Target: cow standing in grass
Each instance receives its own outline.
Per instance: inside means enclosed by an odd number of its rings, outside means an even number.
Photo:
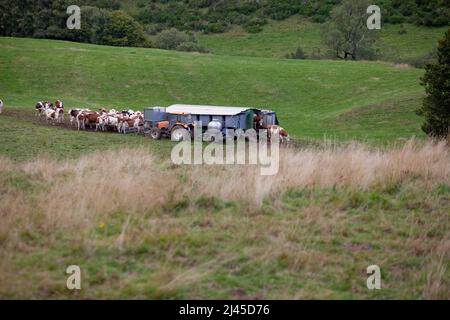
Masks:
[[[37,102],[37,103],[35,107],[35,115],[36,117],[40,117],[44,114],[45,108],[45,102],[41,101]]]
[[[96,112],[88,110],[82,110],[77,116],[77,124],[78,130],[83,129],[85,129],[87,124],[90,128],[91,128],[97,124],[97,120],[100,115],[98,112]]]
[[[63,123],[64,121],[64,107],[62,101],[58,100],[57,100],[55,104],[55,121],[58,123]]]
[[[100,108],[100,114],[96,122],[96,131],[100,130],[102,131],[106,131],[107,129],[108,120],[109,114],[108,116],[108,111],[106,108],[102,108],[101,110]]]
[[[44,110],[44,114],[47,121],[49,122],[53,122],[56,118],[56,112],[54,108],[50,107],[46,107]]]
[[[76,121],[77,115],[83,110],[81,109],[70,109],[68,115],[69,113],[69,118],[70,126],[73,126],[77,124]]]
[[[268,137],[269,141],[270,141],[272,137],[278,136],[281,144],[287,144],[290,140],[290,139],[289,135],[285,129],[277,125],[269,125],[265,128],[268,130]]]
[[[53,104],[51,102],[47,101],[38,101],[35,107],[35,116],[40,117],[43,115],[47,117],[47,114],[51,112],[47,110],[54,110]]]

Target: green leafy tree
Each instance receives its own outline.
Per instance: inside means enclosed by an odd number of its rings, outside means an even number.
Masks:
[[[417,113],[425,118],[422,128],[425,133],[432,137],[439,138],[449,138],[450,122],[450,27],[446,33],[443,39],[439,41],[437,53],[438,57],[437,63],[427,65],[425,68],[426,72],[422,80],[427,95],[424,100],[423,105]]]
[[[141,25],[137,22],[129,15],[122,11],[113,11],[109,16],[103,32],[103,40],[104,44],[116,46],[133,46],[140,47],[140,46],[147,47],[151,45]]]
[[[368,16],[366,11],[370,4],[369,0],[343,0],[342,4],[334,9],[331,15],[331,20],[326,27],[324,31],[324,42],[334,53],[337,58],[348,60],[350,57],[354,60],[362,58],[368,58],[374,55],[373,45],[378,37],[378,33],[374,30],[367,29],[367,20]]]

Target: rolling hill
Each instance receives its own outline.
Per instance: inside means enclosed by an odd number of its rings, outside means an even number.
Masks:
[[[356,62],[295,60],[195,54],[149,49],[108,47],[59,41],[9,38],[0,38],[0,92],[7,106],[30,111],[38,99],[62,99],[68,107],[84,106],[93,108],[102,106],[141,109],[146,106],[167,105],[179,102],[201,104],[250,106],[271,108],[277,111],[281,122],[295,138],[321,138],[325,136],[340,139],[358,139],[370,142],[383,143],[420,134],[420,120],[414,113],[423,95],[423,90],[419,84],[422,70],[379,62]]]
[[[300,46],[308,56],[317,55],[322,56],[327,53],[327,49],[324,45],[321,35],[323,24],[313,22],[300,16],[293,16],[282,21],[271,21],[258,33],[248,33],[240,27],[234,27],[231,31],[220,34],[198,34],[201,43],[210,49],[213,54],[280,58],[284,58],[288,54],[294,52]],[[427,27],[408,24],[399,25],[393,24],[384,24],[379,32],[380,38],[376,45],[380,60],[413,63],[429,55],[448,27]]]
[[[450,270],[447,266],[449,247],[450,156],[446,145],[412,141],[390,148],[376,148],[358,144],[303,146],[299,148],[282,148],[280,172],[269,178],[261,177],[256,166],[176,166],[167,158],[173,143],[169,141],[153,141],[143,136],[74,131],[37,121],[33,115],[36,100],[61,98],[67,107],[109,107],[141,109],[146,106],[166,105],[178,102],[269,107],[277,111],[282,124],[297,139],[331,137],[343,140],[356,139],[375,144],[393,144],[398,140],[421,134],[420,119],[413,113],[424,95],[419,80],[424,71],[406,66],[380,62],[304,61],[257,57],[194,54],[148,49],[109,47],[48,40],[0,38],[0,96],[7,105],[0,118],[0,298],[59,299],[100,299],[448,299]],[[82,290],[73,292],[66,289],[66,267],[74,264],[82,267]],[[383,290],[368,290],[366,267],[373,264],[381,265]]]

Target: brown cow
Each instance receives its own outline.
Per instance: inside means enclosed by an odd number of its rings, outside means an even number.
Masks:
[[[97,118],[101,115],[99,113],[87,110],[82,110],[84,111],[79,112],[76,118],[77,120],[77,124],[78,130],[83,129],[85,129],[86,124],[88,124],[91,129],[93,124],[94,126],[97,122]]]
[[[64,108],[63,104],[61,100],[57,100],[55,103],[55,107],[58,108],[64,109],[62,108]]]
[[[63,123],[64,121],[64,108],[63,104],[61,100],[57,100],[55,103],[55,121],[59,123]]]

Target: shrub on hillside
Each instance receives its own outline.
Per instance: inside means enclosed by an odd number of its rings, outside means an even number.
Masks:
[[[184,32],[178,30],[174,28],[168,30],[164,30],[157,35],[154,43],[157,48],[169,50],[190,51],[204,52],[208,52],[208,50],[200,45],[197,39],[194,35],[190,35]]]
[[[262,31],[262,26],[266,24],[268,22],[264,19],[258,18],[253,18],[249,20],[244,24],[244,28],[247,32],[252,33],[257,33],[261,31]]]
[[[120,10],[121,8],[121,1],[119,0],[85,0],[84,2],[89,5],[104,9],[116,10]]]
[[[276,20],[283,20],[295,14],[299,13],[300,7],[305,4],[299,1],[292,0],[280,1],[271,0],[266,4],[264,12],[270,18]]]
[[[147,35],[152,36],[153,36],[159,33],[164,30],[164,26],[163,26],[159,24],[149,24],[144,27],[144,29]]]
[[[226,31],[227,29],[227,25],[223,23],[219,23],[215,22],[217,23],[209,23],[205,25],[203,30],[205,34],[212,33],[222,33]]]
[[[450,18],[450,7],[446,4],[446,0],[429,0],[425,1],[417,0],[403,0],[399,1],[387,0],[379,0],[375,2],[381,7],[382,11],[383,21],[387,23],[393,23],[393,24],[409,22],[419,25],[432,26],[445,26],[449,24]]]
[[[170,28],[172,29],[164,30],[158,34],[155,38],[155,46],[158,48],[170,50],[174,50],[180,45],[183,43],[191,41],[191,37],[189,35],[174,28]]]
[[[307,59],[307,57],[304,51],[301,47],[298,47],[295,52],[294,52],[287,56],[291,59]]]

